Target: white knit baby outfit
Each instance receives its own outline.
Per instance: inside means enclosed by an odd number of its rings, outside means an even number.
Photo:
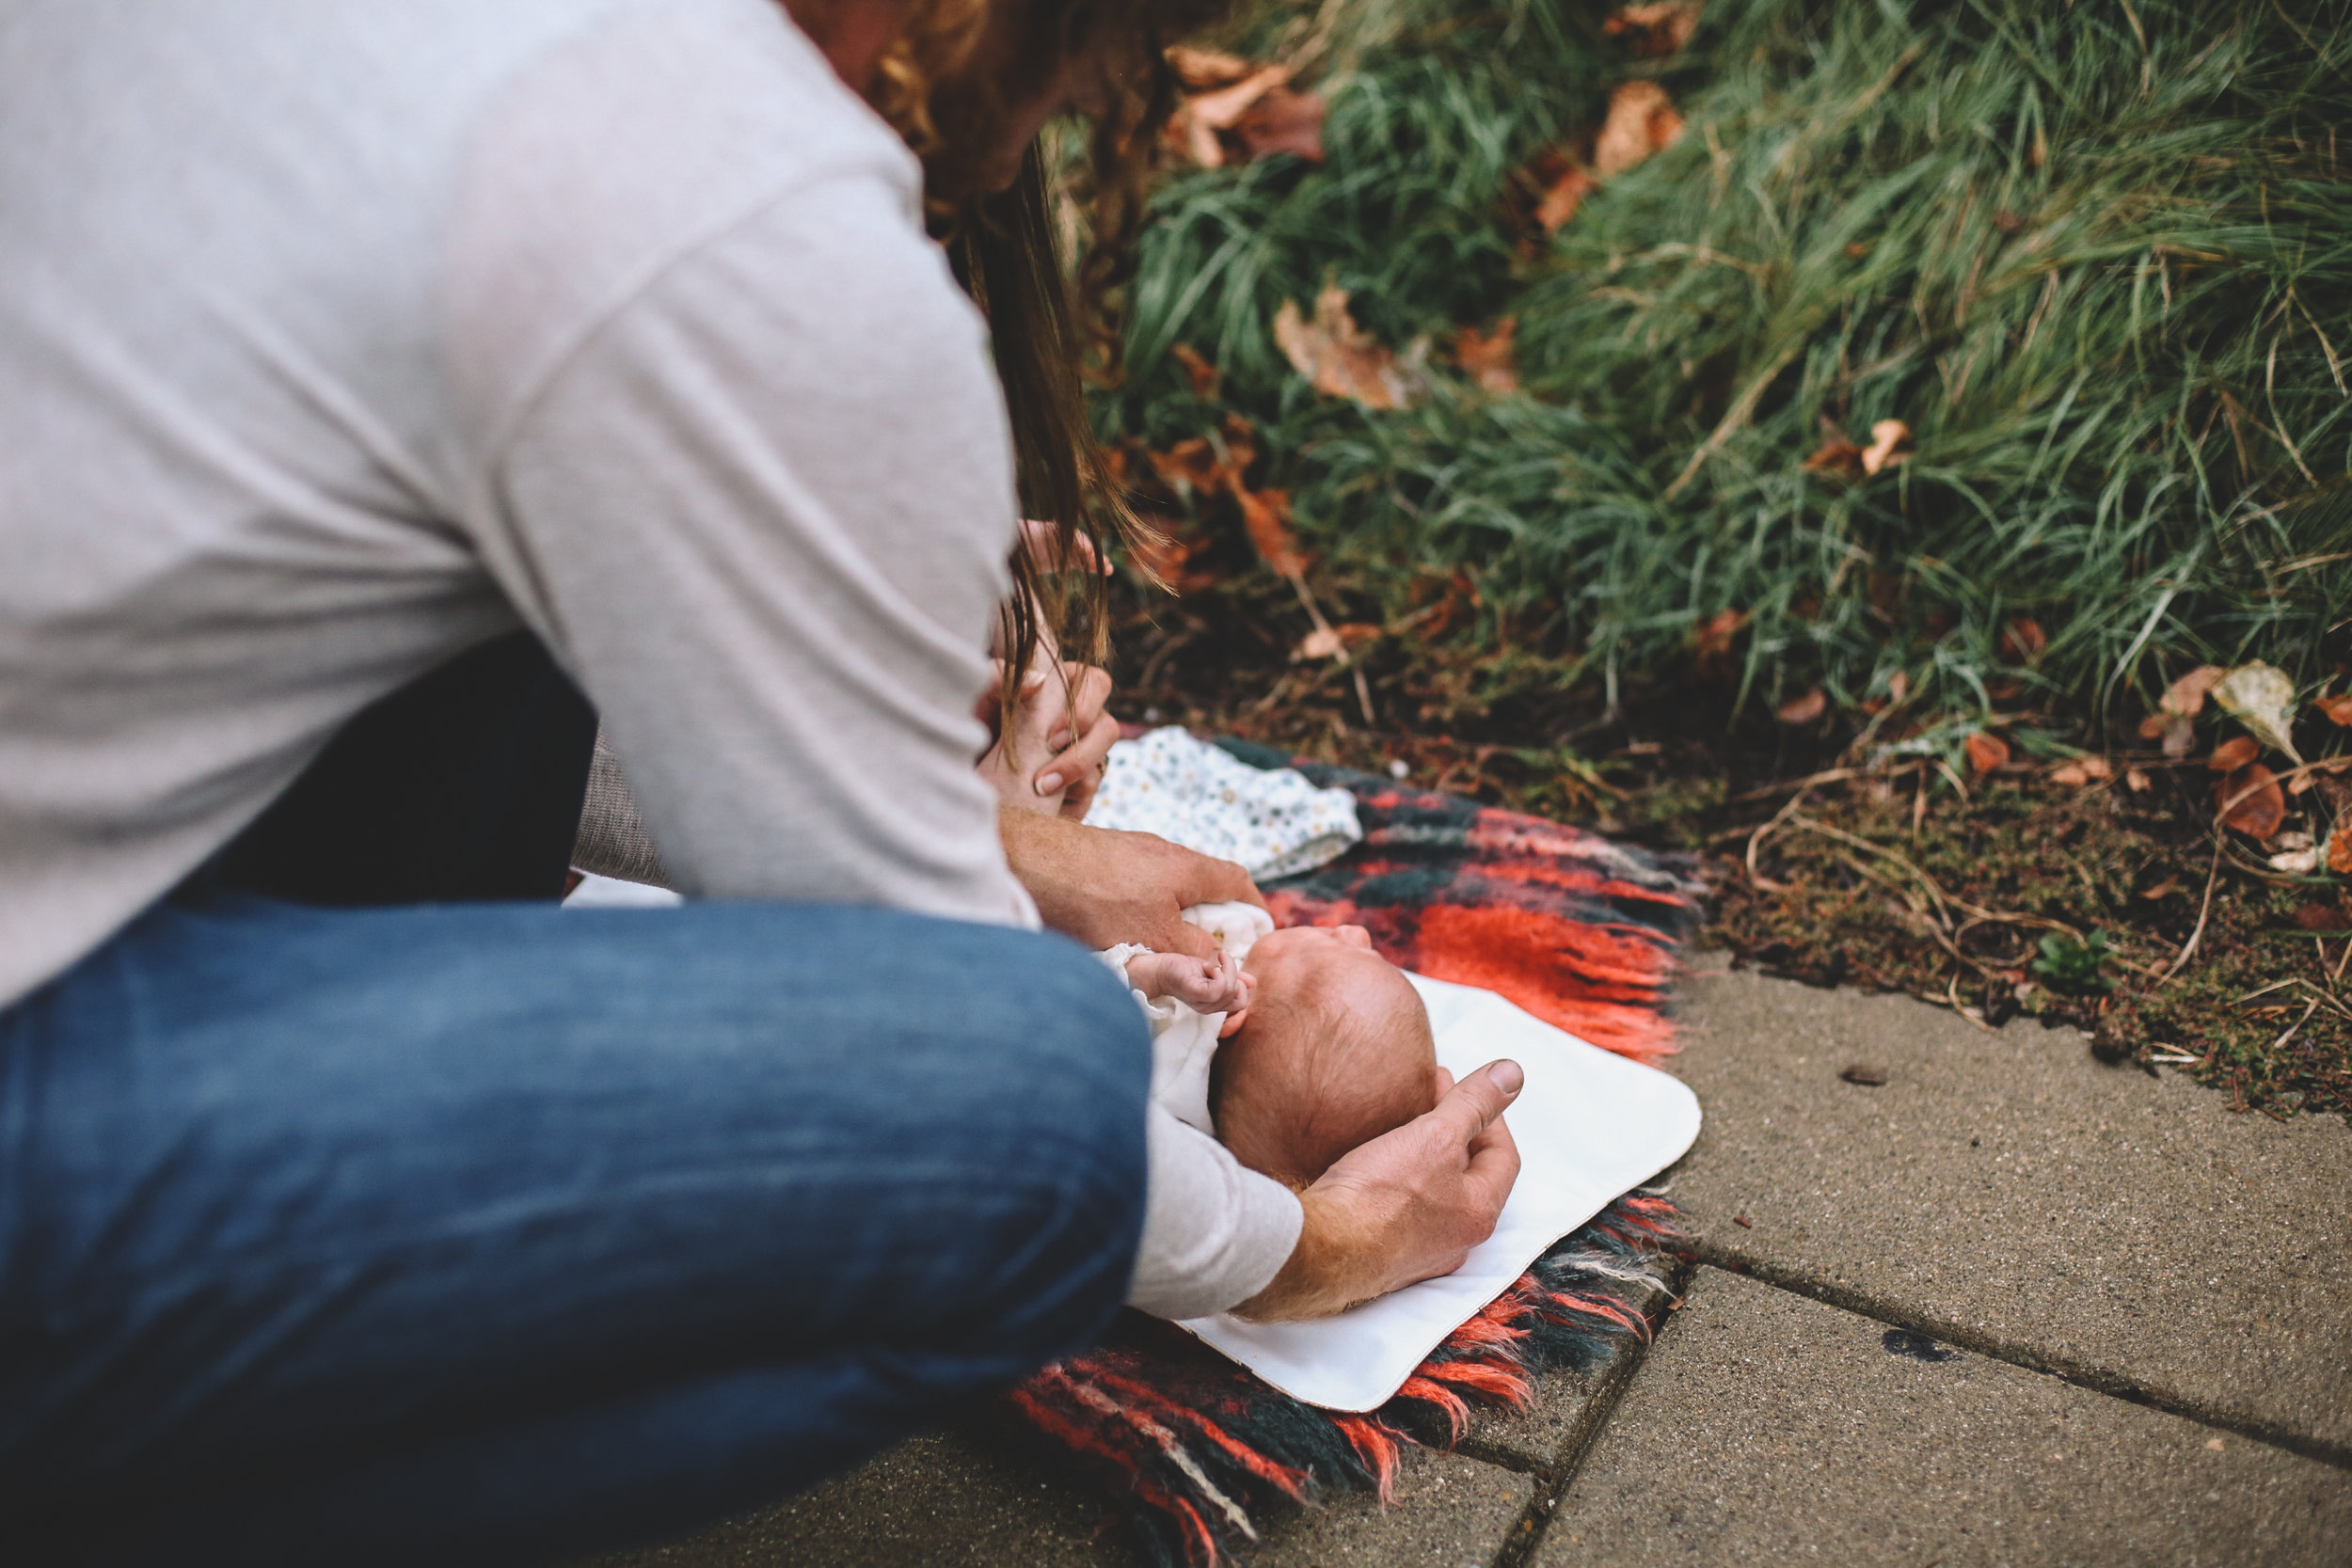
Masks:
[[[1152,1038],[1153,1062],[1151,1095],[1153,1101],[1188,1125],[1214,1137],[1215,1128],[1209,1103],[1210,1072],[1226,1013],[1202,1014],[1172,997],[1152,997],[1130,988],[1149,1022]],[[1182,911],[1183,920],[1210,933],[1237,963],[1244,959],[1256,941],[1274,929],[1269,914],[1256,906],[1239,901],[1196,905]],[[1137,943],[1120,943],[1097,955],[1124,980],[1129,960],[1154,950]]]

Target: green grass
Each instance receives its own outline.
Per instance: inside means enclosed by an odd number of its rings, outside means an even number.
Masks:
[[[1132,289],[1128,381],[1097,403],[1105,434],[1163,450],[1241,411],[1259,427],[1258,484],[1290,490],[1301,533],[1364,611],[1402,612],[1420,580],[1464,568],[1480,586],[1481,619],[1459,635],[1535,654],[1577,684],[1679,673],[1695,621],[1730,608],[1750,617],[1735,651],[1746,703],[1777,702],[1819,681],[1840,706],[1883,694],[1899,671],[1923,709],[1965,715],[2017,705],[2126,724],[2185,666],[2263,657],[2312,687],[2352,667],[2352,31],[2345,6],[2023,0],[1917,5],[1710,0],[1692,48],[1667,61],[1636,59],[1599,34],[1600,6],[1367,0],[1343,8],[1323,49],[1329,158],[1183,174],[1162,190]],[[1327,278],[1350,291],[1358,321],[1391,346],[1515,314],[1525,394],[1487,398],[1439,370],[1425,403],[1388,414],[1317,396],[1279,356],[1270,325],[1284,299],[1309,304]],[[1677,145],[1608,184],[1532,259],[1513,212],[1513,171],[1597,126],[1611,86],[1654,76],[1689,118]],[[1801,468],[1830,428],[1859,440],[1890,417],[1915,433],[1910,461],[1851,484]],[[1184,341],[1224,371],[1216,399],[1196,397],[1168,350]],[[1275,7],[1240,41],[1266,53],[1308,24],[1307,12]],[[2001,629],[2025,615],[2047,632],[2047,645],[2023,668]],[[1236,520],[1211,508],[1190,526],[1238,534]]]

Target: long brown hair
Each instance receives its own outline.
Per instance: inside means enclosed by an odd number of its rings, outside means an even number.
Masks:
[[[1118,303],[1147,200],[1152,149],[1177,97],[1166,46],[1222,17],[1231,0],[1025,0],[1015,57],[1035,71],[1083,51],[1104,73],[1088,150],[1085,250],[1073,268],[1061,256],[1055,175],[1041,143],[1026,148],[1018,178],[1009,189],[961,201],[934,201],[933,215],[961,282],[986,315],[1016,451],[1016,471],[1024,514],[1051,524],[1052,540],[1042,554],[1017,547],[1011,562],[1017,590],[1007,607],[1003,644],[1011,670],[1025,670],[1049,631],[1070,658],[1101,664],[1107,653],[1106,579],[1084,562],[1102,559],[1111,539],[1132,545],[1149,534],[1129,509],[1094,435],[1085,398],[1086,378],[1116,379],[1121,333]],[[925,158],[935,189],[957,187],[958,158],[1000,103],[999,87],[938,63],[948,46],[972,36],[951,19],[967,17],[975,0],[927,0],[884,63],[889,98],[877,101]],[[1008,717],[1019,681],[1006,681]]]

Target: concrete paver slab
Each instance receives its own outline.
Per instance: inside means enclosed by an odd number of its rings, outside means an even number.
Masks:
[[[1846,1305],[2253,1432],[2341,1462],[2352,1456],[2352,1136],[2342,1120],[2231,1114],[2229,1098],[2178,1077],[2097,1065],[2079,1033],[2020,1022],[1995,1033],[1909,998],[1823,990],[1719,968],[1687,985],[1679,1072],[1699,1094],[1708,1123],[1672,1189],[1703,1240],[1702,1256]],[[1884,1070],[1883,1086],[1860,1086],[1838,1076],[1856,1063]]]
[[[1541,1375],[1530,1406],[1522,1411],[1487,1408],[1477,1409],[1459,1449],[1467,1455],[1517,1469],[1550,1473],[1567,1462],[1585,1442],[1642,1358],[1643,1347],[1622,1347],[1582,1373],[1559,1369]]]
[[[1137,1568],[1143,1560],[1102,1499],[1055,1470],[980,1434],[959,1430],[922,1433],[861,1468],[779,1506],[661,1548],[602,1559],[595,1568]],[[1368,1497],[1351,1497],[1307,1513],[1285,1512],[1260,1521],[1265,1542],[1249,1553],[1253,1568],[1318,1568],[1327,1563],[1360,1564],[1365,1568],[1462,1568],[1488,1563],[1518,1524],[1534,1489],[1529,1477],[1461,1457],[1413,1452],[1404,1460],[1396,1504],[1385,1510]]]
[[[1995,1360],[1909,1338],[1889,1349],[1887,1325],[1734,1275],[1705,1268],[1557,1509],[1533,1560],[1534,1568],[1631,1568],[1657,1563],[1915,1562],[1919,1563],[2317,1564],[2341,1561],[2352,1530],[2352,1474]]]

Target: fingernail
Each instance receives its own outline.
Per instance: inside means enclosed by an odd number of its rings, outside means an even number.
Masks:
[[[1516,1096],[1524,1085],[1524,1070],[1514,1061],[1506,1059],[1495,1064],[1489,1070],[1492,1078],[1498,1087],[1508,1096]]]
[[[1035,782],[1036,792],[1041,796],[1050,796],[1061,790],[1064,784],[1063,776],[1057,772],[1049,772],[1039,777]]]

